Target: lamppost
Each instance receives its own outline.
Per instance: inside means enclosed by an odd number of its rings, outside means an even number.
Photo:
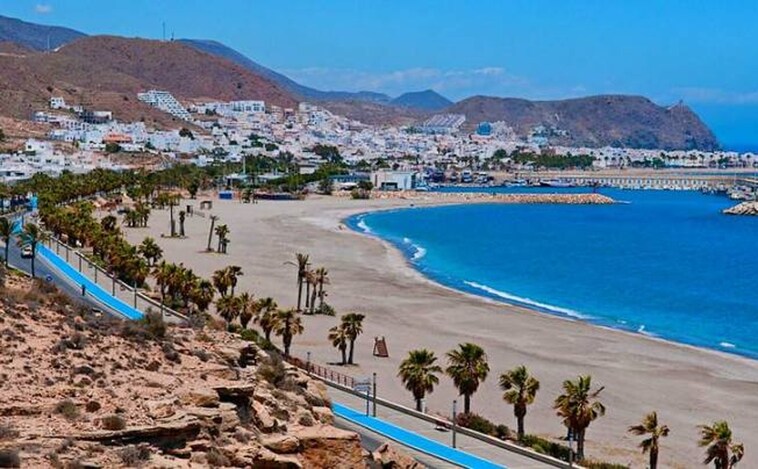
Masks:
[[[457,400],[453,400],[452,413],[452,447],[456,449],[456,444],[457,422]]]
[[[376,418],[377,408],[377,373],[373,371],[372,380],[372,405],[373,403],[372,412],[372,416]]]

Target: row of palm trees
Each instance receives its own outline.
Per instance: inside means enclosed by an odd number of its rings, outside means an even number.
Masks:
[[[485,352],[479,345],[464,342],[446,354],[447,366],[444,370],[438,363],[434,352],[427,349],[411,350],[399,366],[398,375],[407,390],[411,392],[416,402],[416,410],[423,411],[423,400],[439,383],[439,376],[443,372],[451,378],[460,395],[464,397],[464,414],[471,413],[471,398],[488,376],[490,371]],[[605,387],[593,389],[591,376],[583,375],[574,380],[565,380],[562,385],[562,393],[554,399],[553,407],[571,436],[577,443],[576,455],[579,460],[584,459],[586,430],[592,422],[605,414],[606,408],[598,398]],[[503,400],[513,406],[513,412],[517,422],[517,435],[520,442],[525,436],[525,420],[528,406],[533,404],[541,384],[523,364],[499,375],[498,385],[503,392]],[[705,464],[713,463],[717,469],[727,469],[733,467],[744,455],[744,445],[732,442],[732,433],[727,423],[721,421],[700,427],[701,435],[700,446],[707,447]],[[638,436],[648,436],[640,444],[642,451],[649,454],[649,464],[651,469],[657,468],[660,439],[669,435],[670,431],[666,425],[659,424],[656,411],[645,416],[641,424],[629,427],[628,432]]]
[[[297,310],[309,314],[322,313],[326,313],[325,300],[327,293],[324,287],[330,283],[329,273],[327,269],[323,267],[312,269],[309,255],[302,253],[296,253],[294,262],[290,261],[286,263],[297,267]],[[305,286],[305,296],[304,309],[302,308],[303,302],[303,290]],[[318,299],[318,308],[316,305]]]

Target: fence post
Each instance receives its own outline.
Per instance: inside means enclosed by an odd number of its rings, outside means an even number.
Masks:
[[[453,417],[452,422],[452,447],[456,449],[456,433],[457,427],[456,429],[457,423],[456,424],[457,417],[456,412],[457,400],[453,400],[452,417]]]
[[[115,296],[115,292],[116,280],[114,275],[112,274],[108,274],[111,276],[112,282],[112,296],[116,297]]]
[[[133,288],[134,294],[134,308],[137,309],[138,294],[136,281],[135,280]]]
[[[98,270],[97,266],[94,266],[94,280],[96,284],[98,281]],[[88,263],[89,265],[89,260]]]
[[[66,262],[69,263],[69,258],[70,250],[67,245],[66,247],[65,245],[66,253]]]
[[[81,274],[82,271],[82,254],[77,251],[76,251],[78,258],[78,269]]]
[[[377,374],[375,371],[372,376],[372,387],[373,403],[372,416],[376,418],[377,404]]]

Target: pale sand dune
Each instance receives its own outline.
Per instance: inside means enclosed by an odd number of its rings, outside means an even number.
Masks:
[[[473,410],[515,428],[511,408],[503,402],[496,383],[499,373],[519,364],[526,364],[543,385],[526,419],[527,431],[556,436],[565,432],[550,406],[564,379],[590,373],[597,384],[607,386],[602,395],[609,412],[588,430],[588,452],[590,456],[608,457],[640,467],[645,463],[636,448],[638,440],[626,434],[626,427],[639,421],[645,412],[658,409],[660,419],[671,427],[672,435],[663,442],[662,463],[668,467],[698,467],[704,451],[697,447],[698,425],[722,418],[730,421],[737,440],[746,443],[746,456],[740,467],[758,467],[758,361],[674,344],[558,318],[452,291],[428,281],[409,266],[399,252],[385,243],[340,227],[342,217],[365,210],[409,205],[409,201],[361,201],[315,197],[303,202],[262,202],[253,205],[214,200],[214,213],[231,228],[230,255],[204,254],[209,220],[197,217],[186,219],[188,240],[160,239],[160,233],[168,231],[168,211],[154,211],[148,229],[125,230],[133,243],[151,233],[164,247],[168,261],[183,262],[205,277],[228,264],[240,264],[245,270],[237,291],[249,290],[259,296],[272,296],[283,306],[292,306],[296,303],[295,268],[284,261],[293,260],[295,251],[309,253],[315,266],[327,266],[332,283],[327,301],[340,312],[360,311],[366,313],[365,334],[358,339],[356,360],[362,365],[345,370],[353,376],[365,376],[377,371],[380,395],[411,405],[413,400],[395,376],[399,362],[411,348],[427,347],[441,357],[459,342],[470,341],[483,345],[489,356],[492,372],[473,399]],[[338,360],[339,353],[326,342],[327,330],[337,322],[337,318],[305,316],[306,334],[294,339],[293,354],[303,357],[310,351],[314,361],[324,363]],[[442,377],[440,386],[427,400],[431,411],[448,412],[456,393],[449,379]],[[372,357],[373,336],[386,336],[391,357],[386,359]]]

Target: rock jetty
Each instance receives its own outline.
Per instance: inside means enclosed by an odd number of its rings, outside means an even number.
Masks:
[[[723,211],[724,214],[733,215],[739,215],[758,216],[758,201],[747,201],[739,204],[735,206],[728,208]]]
[[[524,193],[516,194],[477,192],[427,192],[405,191],[372,191],[369,198],[377,200],[403,200],[433,203],[494,203],[517,204],[562,204],[597,205],[614,204],[615,200],[607,196],[596,193],[579,194],[575,193],[568,194],[552,193]]]

